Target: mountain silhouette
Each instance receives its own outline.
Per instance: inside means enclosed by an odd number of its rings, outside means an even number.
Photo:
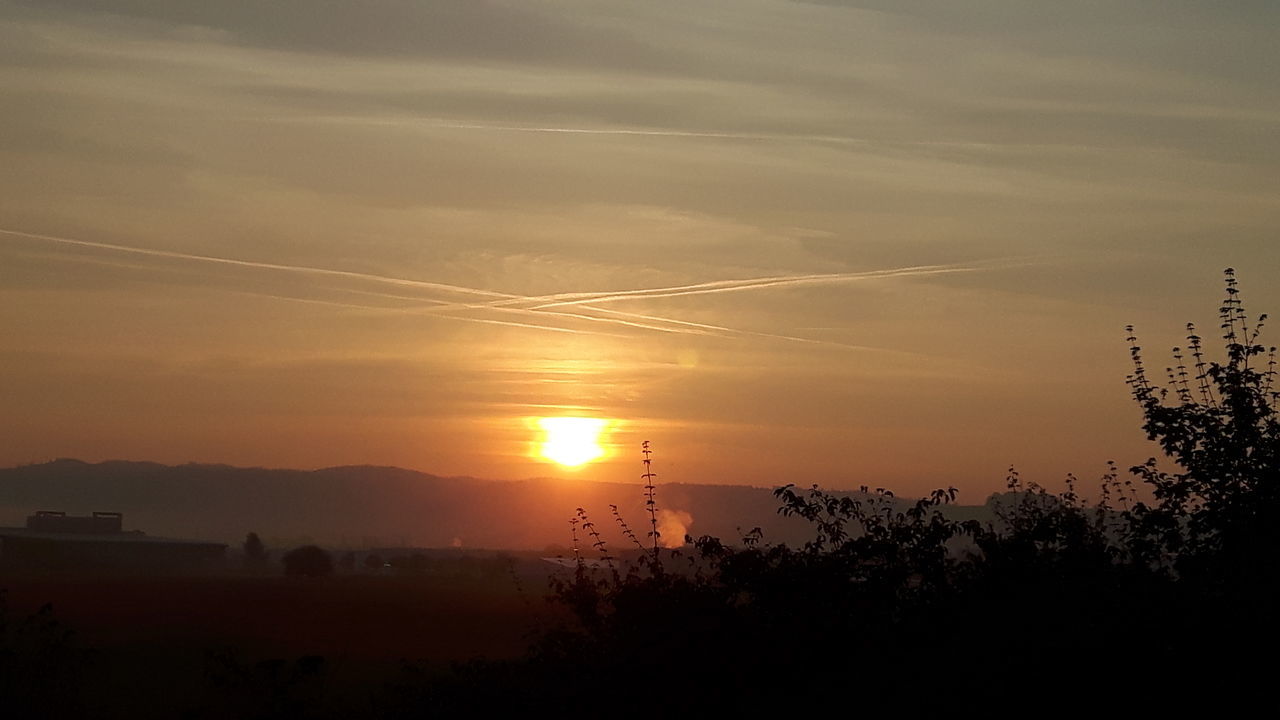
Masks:
[[[154,534],[239,543],[250,530],[279,545],[307,541],[336,546],[399,546],[534,549],[570,544],[569,520],[581,506],[613,547],[622,548],[627,544],[609,507],[614,504],[640,540],[647,543],[651,527],[640,485],[540,478],[514,481],[439,476],[395,467],[345,466],[312,471],[237,467],[213,464],[164,465],[150,462],[112,461],[97,463],[62,458],[51,462],[0,469],[0,526],[19,526],[35,510],[61,510],[77,514],[108,510],[124,513],[126,527]],[[665,542],[684,534],[711,535],[733,542],[752,527],[762,527],[765,542],[799,544],[809,538],[809,524],[799,519],[781,517],[771,488],[674,483],[658,486],[658,507],[669,512],[662,517]],[[981,513],[982,507],[954,508],[966,517]]]

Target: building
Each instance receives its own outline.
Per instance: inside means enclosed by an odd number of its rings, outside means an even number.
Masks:
[[[93,534],[104,534],[121,533],[123,529],[123,515],[117,512],[95,512],[90,516],[67,516],[65,512],[57,511],[37,511],[34,515],[27,517],[26,528],[33,531],[44,532]]]
[[[154,537],[138,530],[124,531],[122,514],[115,512],[96,512],[88,516],[72,516],[60,511],[38,511],[27,518],[25,528],[0,528],[0,568],[11,571],[100,571],[146,573],[196,573],[222,569],[225,564],[226,544],[194,540]]]

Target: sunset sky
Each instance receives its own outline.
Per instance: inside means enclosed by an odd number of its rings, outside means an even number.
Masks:
[[[1214,336],[1223,267],[1237,267],[1247,309],[1280,313],[1280,2],[1258,1],[651,0],[75,1],[0,2],[0,465],[79,457],[311,468],[343,464],[399,465],[442,475],[639,480],[641,440],[652,440],[660,481],[888,487],[906,495],[955,484],[970,503],[1001,487],[1009,464],[1047,485],[1151,456],[1123,380],[1129,368],[1123,326],[1134,323],[1159,369],[1189,320]],[[604,419],[607,456],[570,471],[535,456],[539,417]]]

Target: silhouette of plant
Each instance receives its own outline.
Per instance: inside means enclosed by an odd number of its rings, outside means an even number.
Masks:
[[[1280,419],[1277,415],[1276,349],[1258,343],[1267,318],[1264,314],[1251,322],[1241,300],[1234,269],[1225,270],[1226,297],[1218,311],[1225,358],[1211,360],[1193,323],[1187,325],[1187,351],[1173,348],[1174,366],[1166,369],[1167,382],[1161,386],[1151,380],[1132,325],[1126,328],[1134,371],[1126,380],[1143,413],[1145,432],[1181,470],[1173,473],[1162,469],[1153,457],[1131,471],[1152,488],[1157,503],[1152,507],[1139,503],[1131,514],[1146,536],[1157,540],[1149,545],[1152,561],[1171,558],[1181,572],[1225,572],[1242,579],[1274,564],[1270,559],[1280,541],[1280,530],[1275,520],[1280,509]]]
[[[332,556],[328,552],[314,545],[306,545],[290,551],[284,555],[282,559],[285,574],[289,576],[316,577],[331,575],[334,570]]]
[[[246,570],[253,572],[260,572],[267,567],[269,553],[264,544],[256,532],[249,532],[242,546],[244,566]]]
[[[198,708],[191,710],[187,715],[198,718],[260,718],[264,720],[298,720],[344,717],[349,713],[335,702],[328,689],[330,670],[324,657],[312,655],[299,657],[295,660],[269,659],[250,663],[228,650],[206,651],[204,669],[208,692]]]
[[[629,525],[621,515],[617,505],[610,504],[611,512],[624,536],[634,544],[639,549],[643,552],[645,548]]]
[[[51,604],[45,603],[33,614],[13,623],[8,616],[7,590],[0,588],[0,707],[7,717],[37,718],[42,717],[82,717],[84,712],[83,678],[91,656],[76,645],[73,632],[55,618]]]
[[[645,471],[641,478],[645,481],[644,489],[645,493],[645,506],[650,517],[651,529],[648,535],[652,542],[653,561],[656,565],[660,563],[659,553],[660,549],[660,533],[658,529],[656,497],[656,486],[654,482],[656,474],[652,472],[650,441],[646,440],[642,444],[643,462]]]
[[[589,518],[584,508],[580,507],[576,510],[577,518],[580,522],[583,529],[592,539],[592,547],[598,551],[601,559],[611,571],[616,574],[615,558],[609,552],[607,544],[593,522]],[[575,549],[576,547],[576,535],[575,537]]]

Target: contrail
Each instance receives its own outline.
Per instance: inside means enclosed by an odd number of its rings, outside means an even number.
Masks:
[[[157,257],[279,271],[340,278],[366,280],[456,293],[508,299],[521,297],[516,295],[453,285],[349,271],[294,265],[290,265],[251,261],[215,256],[201,255],[73,239],[6,229],[0,229],[0,233],[61,244]]]
[[[66,245],[155,257],[303,274],[378,282],[407,287],[473,295],[517,303],[526,301],[524,296],[454,285],[343,270],[242,260],[234,258],[194,254],[75,239],[1,228],[0,233]],[[452,309],[475,310],[489,310],[536,316],[549,314],[525,308],[510,308],[485,304],[451,302],[432,298],[395,295],[347,288],[342,291],[386,298],[435,303],[437,307],[430,310],[446,311]],[[558,313],[562,316],[641,328],[646,326],[632,322],[607,319],[572,313]],[[563,328],[488,320],[492,324],[503,324],[521,327],[537,327],[567,331]],[[441,317],[466,321],[479,321],[439,312],[431,313]],[[649,326],[645,329],[673,332],[683,332],[678,329]],[[661,323],[666,320],[651,318]],[[368,307],[364,309],[389,309]],[[364,306],[350,306],[357,309]]]
[[[584,309],[619,316],[615,318],[605,318],[586,314],[539,309],[509,307],[493,303],[460,303],[355,289],[338,289],[339,291],[383,298],[435,303],[433,306],[413,309],[364,306],[348,306],[378,310],[415,313],[450,319],[465,320],[470,319],[461,316],[445,314],[445,310],[470,310],[503,312],[536,316],[554,316],[590,322],[605,323],[666,333],[717,337],[748,336],[832,345],[846,348],[869,349],[873,348],[842,343],[743,330],[729,327],[595,307],[585,304],[579,304]],[[541,298],[534,297],[522,297],[524,301],[538,302]],[[665,327],[660,324],[673,325],[677,327]],[[520,323],[507,323],[519,326],[525,325]]]
[[[685,285],[616,291],[558,293],[540,296],[516,296],[475,304],[455,303],[460,307],[499,307],[535,303],[527,309],[538,310],[555,307],[579,305],[590,307],[592,303],[637,299],[658,298],[756,289],[792,285],[828,283],[879,278],[920,276],[977,271],[977,265],[930,265],[870,271],[772,276],[742,279],[710,281]]]
[[[667,333],[727,338],[754,337],[822,345],[865,351],[888,352],[900,352],[875,347],[741,329],[619,311],[582,305],[586,309],[656,322],[673,324],[682,327],[668,327],[614,318],[604,318],[584,314],[520,308],[498,307],[487,304],[462,304],[450,303],[447,308],[509,312],[541,316],[548,315],[586,321],[597,322]],[[395,312],[410,312],[448,319],[499,324],[546,329],[559,329],[552,326],[547,326],[479,319],[439,313],[445,306],[437,306],[416,309],[373,307],[367,309]],[[574,331],[579,333],[613,337],[624,337],[615,334]]]
[[[460,303],[419,296],[404,295],[346,288],[335,288],[339,292],[352,293],[373,297],[429,303],[433,306],[412,309],[420,314],[449,318],[458,318],[441,312],[449,310],[474,310],[511,313],[529,316],[555,316],[594,322],[601,322],[662,332],[705,335],[709,333],[690,330],[685,327],[733,332],[733,329],[652,316],[621,312],[587,306],[582,306],[588,309],[652,322],[673,324],[679,327],[665,327],[613,318],[604,318],[580,313],[544,311],[486,303]],[[408,311],[408,309],[383,307],[378,309],[402,309]]]
[[[497,125],[478,123],[456,123],[427,121],[400,123],[391,120],[386,124],[414,124],[443,129],[480,130],[503,132],[517,132],[585,135],[612,135],[691,138],[762,140],[792,139],[792,136],[747,133],[615,128],[593,128]]]
[[[709,324],[691,322],[668,318],[663,318],[614,310],[607,308],[597,308],[586,304],[586,307],[599,312],[690,326],[724,333],[718,336],[715,332],[693,334],[705,334],[719,337],[730,336],[748,336],[827,345],[851,349],[884,352],[901,352],[867,346],[855,345],[824,340],[820,340],[746,330]]]
[[[242,290],[228,290],[234,294],[267,298],[291,302],[376,312],[411,313],[413,309],[353,304],[314,298],[308,298]],[[565,333],[598,336],[623,337],[618,335],[546,325],[457,316],[442,315],[438,317],[457,321],[498,325]]]
[[[676,319],[615,310],[608,308],[599,308],[587,305],[582,306],[598,312],[641,320],[669,323],[697,329],[729,333],[737,332],[734,328],[710,324],[693,322]]]
[[[652,324],[614,318],[605,318],[577,313],[533,310],[528,310],[524,312],[530,312],[540,315],[546,315],[564,317],[588,321],[614,324],[643,329],[669,333],[696,335],[715,335],[715,333],[704,330],[690,329],[679,327],[664,327]],[[663,318],[655,318],[648,318],[657,322],[669,323],[673,321]],[[509,311],[511,308],[502,308]]]
[[[743,140],[750,141],[820,143],[865,147],[906,148],[939,148],[969,150],[993,150],[1010,148],[1049,149],[1095,149],[1099,147],[1078,143],[999,143],[947,140],[911,140],[877,137],[823,134],[700,130],[678,130],[649,127],[638,128],[523,125],[513,125],[479,122],[458,122],[440,118],[346,116],[332,115],[299,117],[254,117],[253,120],[280,123],[318,123],[498,132],[672,138]]]
[[[447,284],[344,270],[253,261],[74,239],[0,228],[0,233],[58,244],[146,256],[336,278],[376,282],[411,288],[476,296],[488,299],[483,302],[461,302],[346,288],[334,288],[339,291],[398,300],[433,303],[431,307],[419,308],[376,307],[271,295],[266,296],[365,310],[420,313],[446,319],[577,334],[606,335],[602,333],[538,324],[459,316],[447,312],[452,310],[502,312],[535,317],[553,316],[661,332],[713,336],[748,336],[863,350],[883,349],[815,339],[754,331],[596,307],[596,303],[744,291],[776,287],[897,277],[920,276],[973,271],[979,269],[976,265],[929,265],[861,272],[771,276],[756,278],[711,281],[683,285],[604,292],[573,292],[528,296]],[[559,307],[576,307],[617,317],[606,317],[552,310]]]
[[[685,285],[616,291],[572,292],[535,296],[510,295],[506,297],[481,303],[449,303],[451,307],[474,309],[534,304],[525,309],[538,310],[554,307],[577,305],[591,307],[591,303],[635,299],[658,298],[716,292],[746,290],[788,285],[837,282],[885,277],[898,277],[976,271],[977,265],[931,265],[858,272],[771,276],[758,278],[710,281]],[[447,309],[443,304],[439,309]]]
[[[840,282],[887,277],[908,277],[973,271],[969,266],[923,266],[919,267],[879,271],[785,276],[734,281],[718,281],[681,287],[588,294],[583,297],[534,305],[529,309],[538,310],[547,308],[610,302],[633,299],[660,298],[751,290],[773,287]]]
[[[623,337],[618,335],[553,326],[479,318],[445,315],[441,315],[441,317],[460,321],[514,327],[551,331],[572,334],[598,336]]]
[[[910,140],[898,138],[820,134],[816,133],[785,133],[697,130],[673,130],[657,128],[601,128],[562,126],[517,125],[477,122],[459,122],[438,118],[343,116],[271,117],[250,116],[252,121],[282,123],[323,123],[390,127],[547,134],[736,140],[767,142],[819,143],[864,148],[872,151],[902,148],[913,148],[982,151],[1036,149],[1079,151],[1107,150],[1103,146],[1080,143],[1001,143],[949,140]]]
[[[261,262],[214,256],[201,255],[74,239],[0,228],[0,233],[61,244],[147,256],[313,275],[380,282],[403,286],[508,299],[522,297],[511,294],[453,285],[349,271]],[[482,319],[440,314],[437,316],[460,321],[511,326],[576,334],[603,334],[553,326]],[[311,299],[295,298],[259,293],[263,296],[357,309],[387,311],[393,308],[366,306]],[[429,298],[414,298],[375,293],[365,294],[440,303],[451,306],[456,304]],[[537,315],[534,311],[519,309],[513,311]]]
[[[722,131],[674,130],[648,128],[597,128],[558,126],[504,125],[499,124],[455,122],[436,118],[374,118],[354,116],[325,116],[302,118],[271,118],[276,122],[316,122],[339,123],[394,127],[418,127],[425,128],[503,132],[581,135],[620,136],[742,140],[780,142],[820,142],[856,145],[869,145],[872,141],[868,139],[834,135],[773,133]]]
[[[460,316],[444,314],[439,310],[455,309],[486,310],[540,316],[555,316],[591,322],[598,322],[666,333],[718,337],[748,336],[827,345],[860,350],[880,350],[872,347],[738,329],[729,327],[595,307],[588,305],[580,305],[586,309],[619,316],[619,318],[605,318],[579,313],[507,307],[484,303],[478,304],[451,303],[422,297],[422,301],[439,303],[435,306],[415,309],[357,306],[347,307],[366,307],[371,310],[410,312],[457,320],[476,320]],[[341,289],[345,292],[353,292],[371,296],[414,301],[420,298],[367,291]],[[511,325],[555,329],[550,326],[530,325],[519,323],[504,323]],[[665,327],[652,323],[666,323],[677,327]],[[635,318],[627,321],[620,318]],[[636,322],[643,319],[650,322]]]

